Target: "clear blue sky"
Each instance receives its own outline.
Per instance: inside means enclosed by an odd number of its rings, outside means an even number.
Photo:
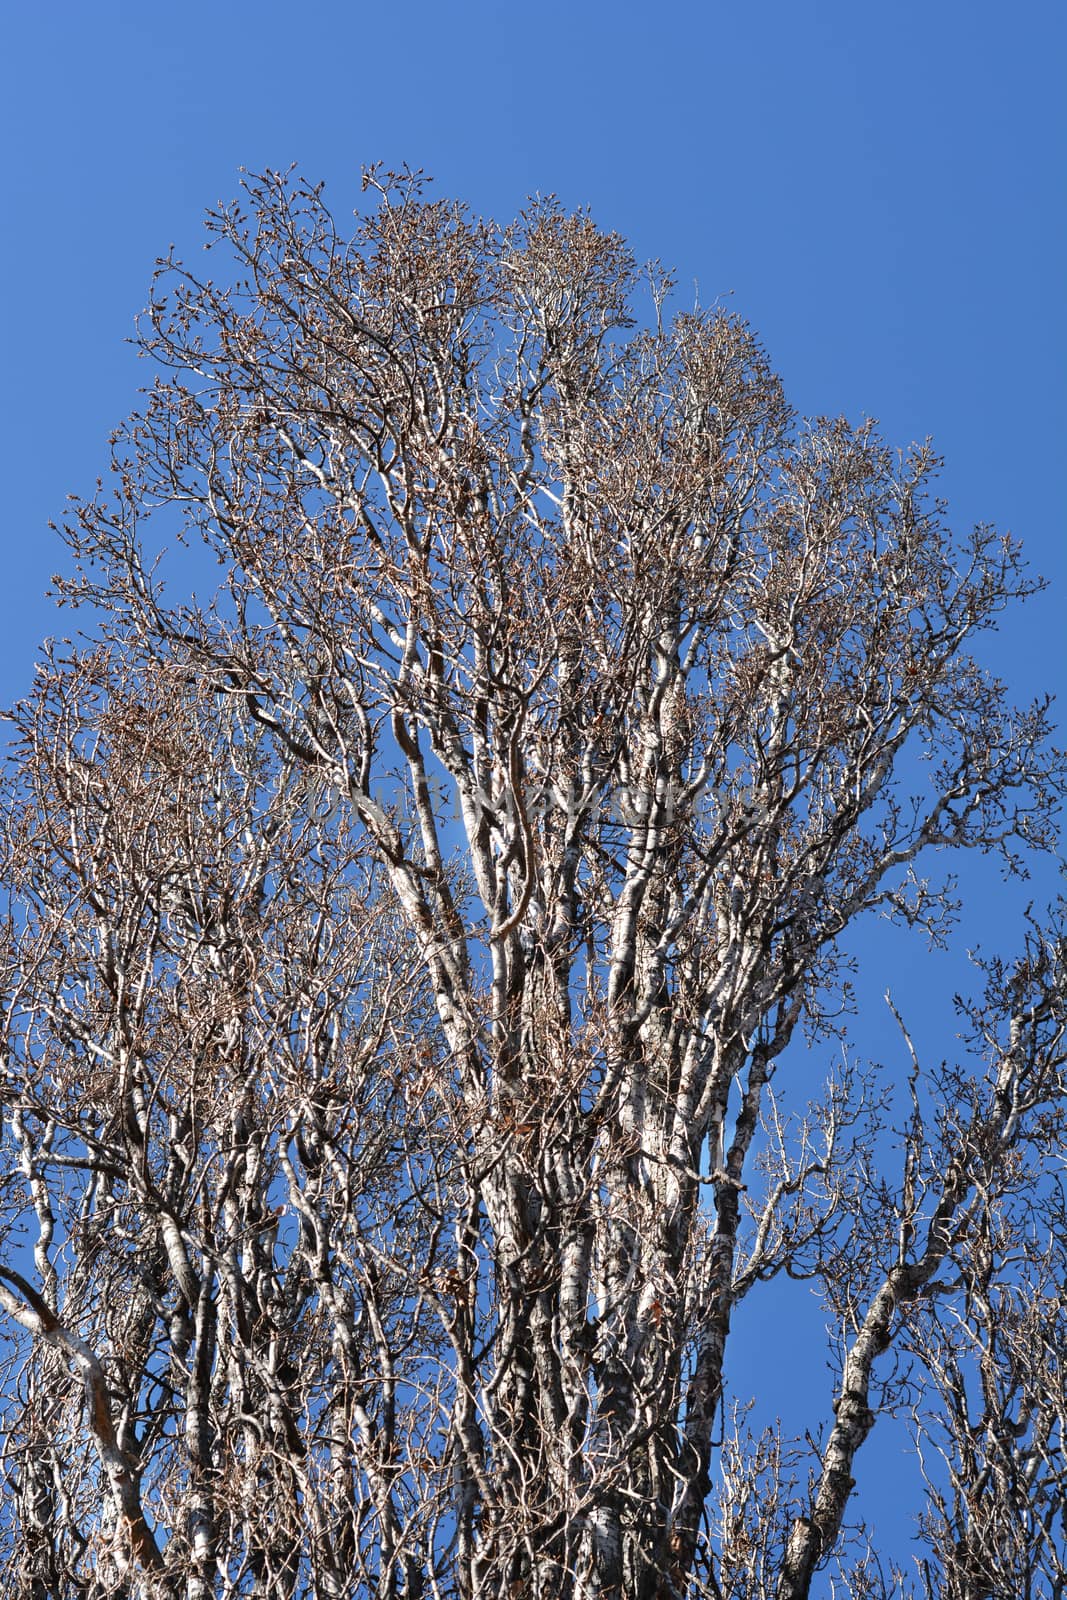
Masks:
[[[539,6],[407,0],[388,8],[333,0],[188,0],[176,7],[131,0],[55,0],[6,6],[2,92],[6,187],[0,279],[7,320],[0,434],[5,491],[5,580],[0,595],[0,699],[24,687],[37,637],[54,626],[40,596],[59,556],[45,529],[71,489],[86,489],[102,466],[107,431],[127,411],[140,371],[122,342],[144,300],[153,258],[171,242],[195,253],[203,208],[235,191],[238,167],[301,163],[344,217],[358,201],[359,166],[377,159],[423,166],[478,210],[511,216],[530,191],[553,191],[628,235],[641,255],[658,255],[709,301],[726,292],[760,332],[802,411],[874,415],[897,442],[932,434],[948,459],[944,485],[961,523],[988,518],[1019,533],[1060,592],[1011,634],[1006,663],[1028,689],[1060,671],[1051,639],[1067,595],[1064,444],[1067,433],[1067,160],[1067,11],[1060,1],[908,0],[861,6],[851,0],[637,3],[633,0],[544,0]]]
[[[1022,698],[1065,682],[1067,387],[1067,9],[1057,0],[883,0],[765,0],[543,0],[537,7],[475,0],[399,0],[390,8],[333,0],[187,0],[173,7],[144,0],[28,0],[6,7],[1,101],[6,162],[5,241],[0,268],[6,327],[0,425],[4,492],[4,582],[0,589],[0,702],[27,688],[37,640],[62,628],[42,594],[63,553],[46,528],[71,490],[87,491],[105,464],[107,432],[130,408],[142,371],[123,342],[144,299],[154,258],[173,241],[185,255],[198,251],[202,209],[235,193],[238,168],[301,164],[344,218],[359,201],[359,167],[375,160],[421,166],[479,211],[510,217],[532,191],[552,191],[627,235],[640,256],[658,256],[708,303],[725,294],[759,331],[801,411],[875,415],[893,443],[931,434],[947,458],[942,485],[959,524],[988,519],[1020,535],[1054,589],[1006,628],[991,657]],[[989,927],[1004,919],[996,879],[981,880],[978,910]],[[945,1025],[944,1000],[917,995],[932,1032]],[[1050,873],[1030,891],[1047,900]]]

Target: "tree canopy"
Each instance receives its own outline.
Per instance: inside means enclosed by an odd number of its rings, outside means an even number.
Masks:
[[[832,1593],[978,1600],[1067,1594],[1064,1427],[1064,944],[1056,919],[1034,917],[963,999],[957,1055],[926,1061],[899,1016],[882,1063],[864,1069],[834,1045],[849,976],[843,939],[865,915],[894,917],[917,942],[958,938],[960,909],[935,872],[965,850],[997,855],[1010,875],[1051,850],[1064,782],[1045,703],[1019,710],[973,652],[1000,613],[1035,589],[1010,538],[950,529],[929,445],[895,453],[869,424],[798,420],[751,329],[719,310],[674,313],[670,278],[636,264],[623,240],[546,201],[503,228],[430,196],[419,177],[368,173],[371,203],[345,239],[313,186],[269,172],[209,219],[215,277],[163,260],[139,336],[154,375],[142,409],[115,435],[110,475],[63,529],[74,565],[56,584],[87,633],[49,649],[15,721],[5,789],[7,921],[0,1250],[5,1498],[0,1554],[6,1592],[31,1600],[267,1600],[793,1600]],[[741,1302],[784,1273],[821,1294],[830,1329],[807,1434],[795,1439],[727,1401],[732,1321]],[[849,1513],[865,1440],[881,1415],[909,1418],[918,1443],[919,1554],[883,1550]]]

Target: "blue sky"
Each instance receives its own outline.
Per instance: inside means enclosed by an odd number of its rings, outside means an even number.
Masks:
[[[960,524],[987,519],[1018,532],[1059,591],[1008,633],[998,661],[1028,693],[1064,671],[1052,640],[1067,591],[1064,446],[1067,417],[1066,184],[1067,12],[1052,0],[1007,8],[980,0],[718,4],[545,0],[537,9],[464,0],[447,7],[416,0],[386,8],[308,0],[298,8],[268,0],[187,0],[179,8],[116,0],[7,8],[3,94],[7,237],[0,272],[7,327],[0,435],[6,493],[6,579],[0,599],[0,699],[24,688],[37,639],[55,626],[41,595],[59,554],[45,527],[71,489],[87,489],[104,463],[107,431],[127,410],[141,373],[124,341],[144,300],[153,260],[172,241],[187,255],[198,249],[203,208],[234,193],[238,168],[301,164],[344,217],[358,202],[359,167],[373,160],[422,166],[477,210],[509,217],[532,191],[553,191],[628,236],[641,256],[658,256],[708,303],[723,295],[755,325],[801,411],[874,415],[897,443],[932,434],[946,457],[944,488]]]
[[[636,4],[631,0],[543,0],[537,8],[466,0],[370,6],[331,0],[186,0],[179,6],[112,0],[7,6],[0,101],[7,175],[0,287],[6,322],[0,428],[5,503],[3,584],[0,588],[0,702],[26,689],[38,640],[63,628],[43,594],[64,553],[47,528],[70,491],[88,491],[106,463],[106,435],[132,405],[143,371],[124,342],[145,299],[153,261],[172,242],[187,256],[199,250],[203,209],[235,192],[239,167],[302,165],[343,219],[358,203],[361,164],[420,165],[478,211],[510,217],[531,192],[553,192],[628,236],[639,256],[657,256],[708,304],[723,296],[757,328],[801,412],[876,416],[894,444],[932,435],[947,459],[941,485],[959,526],[986,519],[1018,534],[1053,588],[993,640],[988,658],[1023,698],[1064,684],[1067,545],[1064,526],[1067,423],[1067,10],[1056,0],[1021,0],[1012,10],[988,0],[900,0],[873,6],[842,0]],[[999,879],[977,875],[976,918],[990,929],[1006,919]],[[948,1023],[946,998],[929,989],[912,1000],[931,1036]],[[1053,891],[1048,872],[1029,891],[1041,902]]]

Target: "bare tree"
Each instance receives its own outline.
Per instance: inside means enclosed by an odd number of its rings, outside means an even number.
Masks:
[[[1012,543],[983,528],[957,539],[932,495],[929,447],[896,457],[869,426],[798,422],[747,326],[720,313],[665,316],[670,281],[640,273],[621,239],[545,203],[501,229],[427,197],[420,180],[370,174],[374,204],[344,241],[314,188],[269,173],[209,221],[220,279],[163,261],[140,339],[157,375],[143,411],[115,436],[111,486],[72,511],[62,600],[83,607],[94,642],[51,649],[15,722],[5,795],[7,926],[0,1304],[6,1314],[1,1568],[7,1593],[36,1600],[227,1596],[629,1600],[778,1596],[891,1590],[848,1510],[862,1445],[880,1413],[913,1416],[925,1440],[927,1557],[914,1582],[950,1596],[1063,1593],[1062,1225],[1052,1175],[1063,1149],[1064,948],[1055,928],[1031,928],[1018,964],[993,971],[957,1061],[931,1069],[898,1033],[880,1070],[821,1079],[819,1044],[841,1014],[845,931],[874,910],[929,938],[948,937],[955,908],[928,872],[938,852],[990,851],[1013,873],[1052,844],[1059,773],[1043,704],[1018,712],[970,654],[972,639],[1034,588]],[[738,1303],[779,1272],[812,1280],[833,1318],[839,1372],[803,1440],[725,1423],[728,1336]]]
[[[1067,1595],[1067,1380],[1067,1231],[1063,1184],[1064,1112],[1053,1091],[1065,1057],[1062,999],[1064,972],[1049,973],[1047,953],[1032,941],[1022,962],[1008,970],[995,966],[990,977],[991,1003],[970,1013],[972,1033],[999,1043],[999,1063],[985,1115],[969,1135],[973,1181],[966,1228],[952,1252],[955,1277],[935,1288],[926,1317],[912,1320],[902,1339],[919,1358],[928,1380],[917,1409],[917,1431],[929,1492],[923,1527],[934,1563],[923,1561],[924,1594],[968,1600],[1010,1595],[1025,1600]],[[1006,1015],[1012,1019],[1007,1031],[996,1025]]]

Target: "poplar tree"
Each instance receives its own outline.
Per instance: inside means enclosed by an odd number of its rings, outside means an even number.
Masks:
[[[541,201],[503,228],[429,195],[420,177],[368,173],[369,206],[344,238],[316,189],[287,174],[248,179],[241,202],[209,215],[212,276],[166,258],[138,336],[153,377],[141,410],[115,435],[108,479],[70,511],[60,601],[79,609],[77,641],[49,647],[14,724],[4,790],[6,919],[0,1261],[3,1592],[28,1600],[799,1600],[809,1594],[1040,1598],[1067,1592],[1063,1441],[1065,1008],[1062,933],[1034,919],[962,1000],[957,1054],[931,1062],[887,1010],[882,1063],[863,1070],[837,1047],[851,930],[875,914],[897,920],[916,943],[966,937],[945,875],[962,851],[997,855],[1010,875],[1052,848],[1063,774],[1049,743],[1048,704],[1018,710],[973,652],[1004,609],[1035,591],[1015,544],[988,528],[954,533],[931,486],[939,462],[928,445],[894,453],[869,423],[798,419],[750,328],[721,310],[672,313],[672,284],[589,219]],[[731,1327],[740,1303],[783,1274],[821,1294],[830,1327],[800,1439],[728,1405]],[[881,1416],[909,1417],[921,1449],[919,1561],[879,1550],[849,1511],[867,1437]]]

